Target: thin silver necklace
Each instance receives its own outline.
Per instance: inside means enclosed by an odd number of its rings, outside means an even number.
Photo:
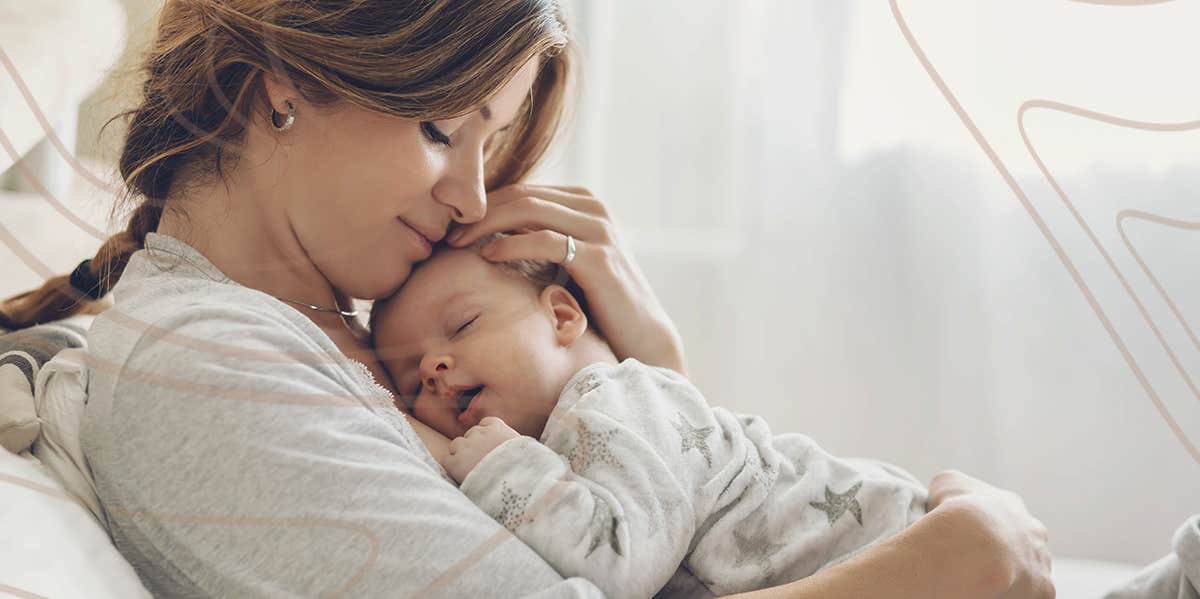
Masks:
[[[305,307],[315,311],[328,312],[335,312],[344,317],[355,317],[359,314],[360,310],[356,310],[346,311],[336,307],[334,308],[329,308],[317,306],[296,300],[284,298],[271,295],[277,299]]]
[[[342,310],[338,307],[331,308],[318,306],[297,300],[280,297],[270,294],[266,294],[279,300],[302,306],[315,311],[337,313],[344,317],[352,318],[359,316],[360,310]],[[159,251],[173,255],[186,262],[206,277],[217,282],[223,282],[231,280],[226,276],[224,279],[215,279],[205,271],[205,269],[188,259],[185,255],[160,247],[146,248],[152,251]]]

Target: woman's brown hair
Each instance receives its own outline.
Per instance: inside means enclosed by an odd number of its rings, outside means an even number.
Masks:
[[[130,118],[118,164],[124,185],[113,211],[132,208],[125,230],[107,239],[75,279],[96,285],[86,294],[72,286],[68,275],[52,277],[42,287],[6,299],[0,306],[0,327],[15,330],[99,308],[90,296],[101,297],[117,283],[131,254],[143,247],[146,234],[156,230],[164,209],[183,210],[175,199],[187,185],[224,176],[227,163],[235,161],[246,126],[255,114],[271,114],[262,75],[270,71],[293,85],[305,100],[319,107],[347,101],[366,109],[408,119],[437,120],[460,116],[478,108],[530,59],[539,58],[542,65],[526,105],[507,133],[494,139],[486,149],[485,189],[491,190],[522,180],[540,160],[563,121],[573,74],[573,48],[561,8],[555,0],[167,0],[160,13],[156,39],[139,64],[144,78],[139,106],[109,119]]]

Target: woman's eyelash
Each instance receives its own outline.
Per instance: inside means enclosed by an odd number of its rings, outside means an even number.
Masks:
[[[421,128],[429,139],[435,142],[449,147],[451,144],[450,139],[443,133],[431,122],[421,122]]]

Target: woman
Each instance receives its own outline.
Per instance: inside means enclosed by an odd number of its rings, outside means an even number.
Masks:
[[[393,292],[445,234],[458,232],[460,244],[498,229],[524,232],[496,243],[491,260],[527,258],[563,261],[596,310],[594,314],[619,356],[686,371],[679,336],[634,262],[618,247],[603,205],[583,189],[519,185],[550,142],[566,102],[572,45],[554,0],[326,0],[167,0],[146,68],[141,104],[134,111],[119,164],[133,208],[127,227],[72,273],[4,303],[2,326],[17,328],[75,313],[111,290],[116,303],[98,316],[89,334],[92,373],[82,440],[116,544],[155,595],[588,596],[599,594],[586,579],[565,580],[457,492],[434,459],[446,451],[447,439],[397,410],[393,386],[352,310],[351,298],[375,299]],[[894,538],[805,580],[751,595],[795,597],[1052,597],[1045,530],[1014,495],[950,471],[930,483],[930,515]],[[672,588],[694,583],[681,568]]]

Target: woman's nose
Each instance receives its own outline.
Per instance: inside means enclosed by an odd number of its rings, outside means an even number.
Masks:
[[[469,162],[445,177],[436,184],[432,193],[437,201],[450,207],[453,220],[461,224],[473,223],[482,219],[486,213],[486,194],[484,180],[484,164],[481,150],[478,156],[473,156]]]

